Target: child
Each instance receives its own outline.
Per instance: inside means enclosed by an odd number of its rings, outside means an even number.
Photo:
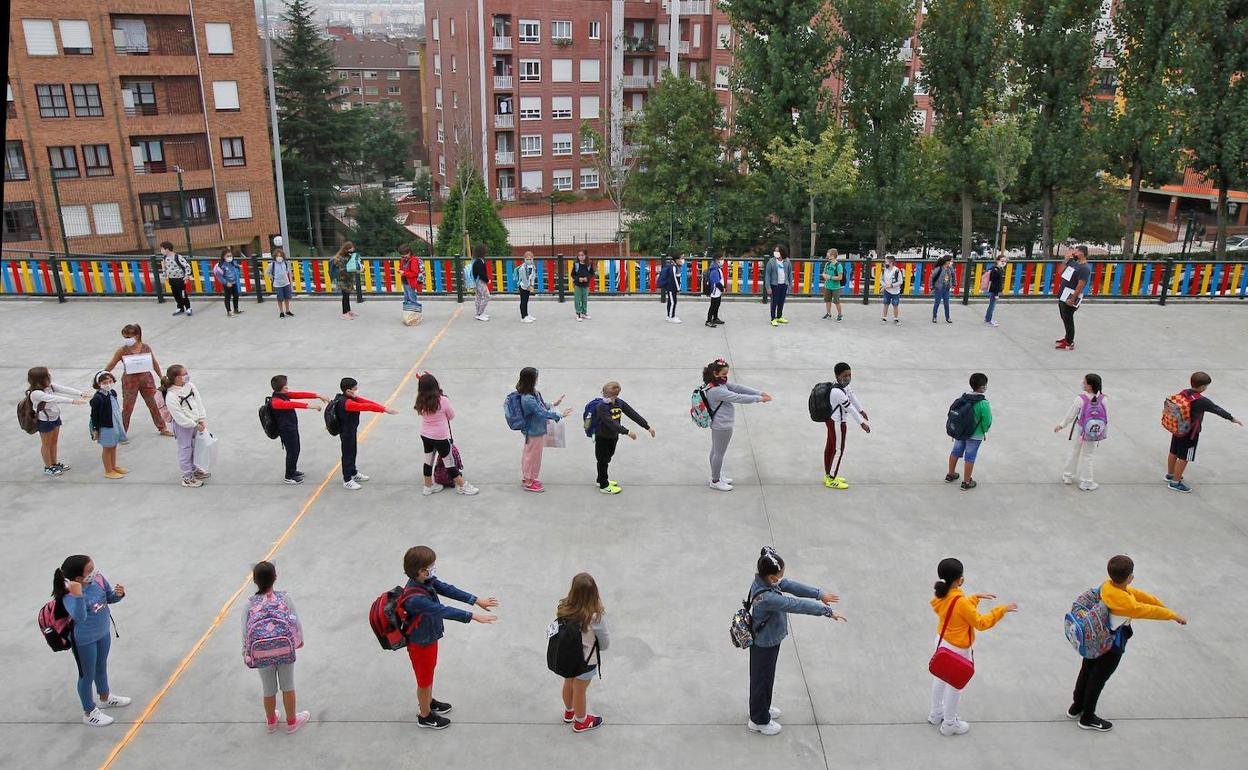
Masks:
[[[141,325],[131,323],[122,328],[122,343],[103,370],[112,372],[120,362],[123,366],[122,386],[123,428],[128,434],[131,417],[137,400],[141,394],[160,436],[171,437],[175,434],[169,429],[167,417],[162,411],[164,405],[158,396],[157,383],[161,370],[150,346],[143,342]]]
[[[526,491],[541,493],[545,491],[539,478],[548,420],[558,421],[570,414],[572,410],[565,407],[562,412],[553,411],[563,402],[563,395],[548,407],[537,388],[538,370],[533,367],[526,367],[521,370],[515,390],[520,396],[521,410],[525,417],[525,426],[521,429],[526,441],[522,453],[522,488]]]
[[[887,323],[888,310],[891,305],[893,309],[894,325],[900,325],[899,311],[900,299],[904,277],[904,273],[900,267],[896,265],[896,259],[894,255],[889,254],[885,256],[885,263],[881,275],[881,288],[883,308],[882,323]]]
[[[789,322],[782,315],[787,294],[794,281],[792,266],[787,257],[787,249],[783,246],[778,244],[774,247],[772,256],[766,264],[764,272],[765,282],[770,293],[770,322],[773,327]]]
[[[457,493],[470,496],[480,491],[464,479],[452,458],[453,437],[451,431],[451,421],[456,417],[452,404],[442,391],[436,378],[426,371],[419,376],[418,391],[414,408],[421,416],[421,427],[420,432],[424,455],[423,473],[424,479],[422,494],[426,496],[442,491],[444,486],[434,483],[433,477],[435,457],[440,457]]]
[[[747,724],[749,730],[770,736],[780,733],[783,726],[774,720],[782,713],[771,706],[776,667],[781,644],[788,633],[788,613],[822,616],[845,622],[845,617],[832,610],[831,605],[839,601],[839,595],[785,578],[785,562],[772,547],[764,547],[757,562],[755,575],[749,591],[749,598],[754,634],[753,644],[749,648],[749,718]]]
[[[722,302],[725,285],[724,276],[725,262],[723,253],[713,258],[707,269],[704,279],[708,291],[709,303],[705,325],[712,328],[725,323],[719,317],[719,310]]]
[[[963,439],[955,438],[948,462],[948,470],[945,478],[945,482],[953,482],[959,478],[956,468],[958,459],[964,459],[965,477],[960,486],[963,491],[975,488],[978,484],[971,478],[979,449],[992,423],[991,409],[987,400],[984,396],[988,379],[984,373],[976,372],[969,377],[971,392],[963,395],[958,401],[973,402],[973,411],[975,422],[974,434],[970,437]]]
[[[521,322],[532,323],[536,319],[527,313],[530,296],[537,291],[537,273],[534,260],[534,254],[530,251],[525,251],[522,263],[515,268],[514,275],[520,298],[520,312]]]
[[[622,489],[613,481],[608,479],[608,466],[615,452],[621,435],[626,435],[632,440],[636,440],[637,434],[621,425],[621,414],[626,415],[644,430],[648,431],[653,439],[656,431],[632,407],[619,397],[622,388],[618,382],[612,381],[603,385],[601,402],[596,408],[595,421],[597,426],[594,439],[597,468],[597,481],[600,492],[604,494],[618,494]]]
[[[222,285],[222,294],[228,318],[242,313],[238,306],[239,300],[239,289],[238,285],[241,275],[239,268],[236,263],[231,247],[222,248],[220,259],[213,269],[213,274]]]
[[[297,702],[294,684],[294,650],[303,647],[303,630],[294,605],[286,591],[273,591],[277,575],[275,567],[271,562],[261,561],[253,567],[253,581],[257,587],[255,594],[251,596],[243,613],[243,657],[247,666],[258,671],[262,682],[262,702],[266,717],[267,732],[271,734],[277,731],[276,695],[280,685],[286,718],[286,733],[293,734],[310,719],[309,711],[297,711]],[[291,641],[290,662],[278,663],[254,659],[255,650],[251,648],[257,634],[249,633],[255,623],[268,624],[260,627],[269,636],[288,635]]]
[[[87,403],[87,394],[61,385],[55,384],[47,367],[35,367],[28,370],[28,389],[26,394],[36,415],[36,428],[40,438],[40,449],[46,477],[58,476],[70,469],[69,465],[58,461],[59,432],[62,425],[59,404],[81,405]]]
[[[172,315],[176,317],[184,314],[189,317],[193,314],[187,292],[186,281],[192,277],[192,269],[190,263],[184,256],[177,254],[172,243],[164,240],[160,245],[163,272],[168,281],[177,309]]]
[[[1133,634],[1131,619],[1172,620],[1181,625],[1187,625],[1187,619],[1169,609],[1156,597],[1132,587],[1134,566],[1133,560],[1125,555],[1115,555],[1107,564],[1108,578],[1100,587],[1100,598],[1110,612],[1109,624],[1114,633],[1114,643],[1110,650],[1096,658],[1083,659],[1073,694],[1073,701],[1066,714],[1069,719],[1078,719],[1081,729],[1105,732],[1112,729],[1112,723],[1097,717],[1095,711],[1101,691],[1118,666],[1124,653],[1127,642]]]
[[[350,300],[351,294],[355,287],[355,281],[361,267],[361,259],[352,241],[345,241],[331,260],[331,265],[336,283],[341,297],[342,316],[343,320],[353,320],[357,315],[351,308]]]
[[[102,446],[102,461],[104,468],[104,476],[109,479],[122,479],[129,469],[116,465],[116,446],[126,437],[122,422],[121,407],[114,390],[115,379],[110,372],[100,371],[93,377],[93,387],[96,391],[90,401],[90,437]]]
[[[419,292],[423,289],[424,277],[424,269],[422,260],[413,253],[412,248],[408,245],[403,245],[399,250],[402,280],[403,300],[402,309],[406,312],[422,313],[423,307],[419,297]]]
[[[439,597],[444,596],[487,611],[499,605],[495,597],[479,598],[436,578],[436,554],[431,548],[422,545],[409,548],[404,555],[404,571],[408,578],[407,587],[417,589],[405,602],[408,617],[420,617],[422,621],[412,629],[408,640],[407,649],[416,679],[419,709],[418,726],[438,730],[450,727],[450,720],[443,716],[452,710],[451,704],[434,700],[431,695],[438,654],[438,641],[444,634],[444,620],[453,620],[465,623],[472,621],[489,624],[498,620],[496,615],[468,611],[443,605]]]
[[[120,583],[113,587],[98,571],[89,555],[69,556],[54,573],[52,594],[59,607],[72,619],[71,644],[78,672],[77,689],[83,711],[83,724],[100,727],[111,725],[115,720],[99,710],[128,706],[132,699],[112,692],[108,682],[107,661],[111,646],[109,627],[111,613],[108,606],[122,600],[126,594],[125,587]],[[93,686],[100,700],[98,706],[92,695]]]
[[[1170,489],[1177,492],[1189,493],[1193,490],[1183,482],[1183,475],[1187,465],[1195,460],[1197,446],[1203,425],[1203,416],[1207,411],[1242,427],[1243,423],[1202,394],[1211,383],[1211,376],[1204,372],[1199,371],[1192,374],[1190,380],[1191,388],[1183,390],[1182,394],[1190,398],[1191,430],[1183,436],[1176,435],[1172,437],[1167,462],[1166,480]]]
[[[839,362],[834,366],[835,382],[829,393],[831,416],[825,423],[826,429],[826,438],[823,457],[825,472],[824,484],[826,488],[839,489],[847,489],[849,485],[846,479],[839,475],[839,468],[844,455],[847,432],[847,415],[853,419],[866,433],[870,433],[869,418],[850,386],[852,371],[850,365],[844,362]],[[837,454],[837,441],[836,437],[838,424],[840,435],[840,454],[833,469],[833,460]]]
[[[825,310],[824,320],[831,318],[832,305],[835,304],[837,310],[836,321],[842,321],[843,317],[841,302],[841,294],[845,281],[845,268],[844,259],[836,249],[828,249],[826,253],[826,261],[823,266],[822,273],[823,283],[823,295]]]
[[[302,400],[317,399],[323,404],[329,403],[327,399],[314,392],[294,392],[289,389],[287,375],[277,375],[271,378],[272,393],[270,403],[282,445],[285,451],[285,468],[284,483],[291,485],[301,484],[306,476],[297,469],[301,448],[297,414],[294,410],[312,408],[319,412],[322,408],[321,404],[305,404]]]
[[[998,326],[997,322],[993,319],[993,315],[997,301],[1004,288],[1006,256],[998,256],[989,272],[988,285],[989,301],[984,320],[986,325]]]
[[[572,275],[574,290],[574,306],[578,322],[592,319],[587,311],[587,304],[590,285],[594,272],[592,264],[585,249],[580,249],[577,253],[576,259],[572,269]]]
[[[359,491],[361,482],[366,482],[371,477],[361,474],[356,466],[357,446],[357,437],[361,411],[378,412],[394,415],[398,412],[393,409],[372,401],[358,397],[358,383],[354,378],[344,377],[340,382],[341,396],[329,407],[338,410],[339,435],[341,451],[341,465],[344,489]]]
[[[666,305],[666,322],[678,324],[682,321],[675,315],[679,296],[680,274],[684,264],[685,258],[682,253],[663,265],[656,283],[662,294]]]
[[[973,659],[972,647],[976,630],[983,631],[993,627],[1008,613],[1017,611],[1017,603],[995,606],[987,615],[977,613],[977,605],[982,599],[995,600],[994,594],[975,594],[967,598],[962,589],[964,578],[962,562],[955,558],[945,558],[938,565],[938,579],[934,589],[935,595],[930,604],[938,619],[938,646],[950,649],[964,658]],[[961,692],[939,678],[933,677],[932,704],[928,719],[930,724],[940,726],[940,734],[946,737],[965,734],[969,729],[969,724],[958,717]]]
[[[473,247],[473,259],[471,265],[471,273],[473,281],[475,319],[481,321],[489,321],[490,317],[486,311],[491,298],[489,283],[489,275],[485,259],[487,255],[487,249],[485,245],[480,243]]]
[[[202,487],[204,480],[210,477],[211,473],[195,465],[194,442],[197,434],[206,431],[206,409],[197,387],[191,382],[190,375],[184,366],[175,364],[169,367],[161,382],[163,395],[173,418],[174,434],[177,442],[178,462],[182,476],[181,485],[190,488]]]
[[[294,317],[290,305],[293,294],[293,275],[291,266],[286,257],[284,250],[280,248],[274,248],[272,255],[272,260],[268,267],[268,272],[279,310],[279,318]]]
[[[723,460],[732,438],[735,422],[735,404],[766,403],[773,399],[769,394],[743,385],[728,382],[729,366],[723,359],[717,359],[703,368],[703,395],[706,401],[706,407],[711,415],[711,448],[709,457],[710,471],[709,488],[719,491],[732,491],[732,479],[722,476]]]
[[[568,594],[558,604],[556,617],[572,624],[580,631],[582,644],[582,656],[588,662],[592,653],[597,655],[599,663],[601,653],[609,648],[610,640],[604,618],[605,610],[594,578],[587,573],[582,572],[573,577]],[[587,690],[598,668],[598,663],[594,663],[583,673],[575,677],[563,678],[562,697],[564,705],[563,722],[572,724],[574,732],[579,733],[598,728],[603,722],[602,717],[591,714],[587,709]]]
[[[954,280],[956,274],[952,256],[947,255],[938,258],[931,275],[931,289],[933,298],[932,317],[932,323],[937,323],[937,315],[939,307],[943,301],[946,323],[952,323],[950,312],[950,297]]]
[[[1085,440],[1081,420],[1085,408],[1092,404],[1099,404],[1104,409],[1105,398],[1102,392],[1102,379],[1098,374],[1090,373],[1083,378],[1082,392],[1077,396],[1061,422],[1054,428],[1054,432],[1060,432],[1068,427],[1072,428],[1071,438],[1073,445],[1062,475],[1063,484],[1073,484],[1074,475],[1078,472],[1080,479],[1079,488],[1084,491],[1094,491],[1099,485],[1093,480],[1092,455],[1100,440]]]

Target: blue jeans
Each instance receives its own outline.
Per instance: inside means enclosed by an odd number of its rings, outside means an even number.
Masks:
[[[967,463],[974,464],[976,460],[978,452],[983,440],[982,438],[972,438],[968,439],[956,439],[953,444],[950,457],[961,458]]]
[[[413,288],[404,283],[403,288],[403,310],[408,311],[416,311],[418,312],[422,310],[422,306],[419,300],[419,293]]]
[[[946,320],[950,320],[950,295],[951,289],[949,285],[935,287],[933,291],[934,302],[932,311],[933,319],[937,318],[937,310],[943,300],[944,312]]]
[[[999,296],[996,292],[989,295],[989,302],[985,317],[985,322],[991,322],[993,319],[993,313]]]
[[[92,694],[93,683],[97,694],[106,694],[110,692],[107,676],[107,660],[111,644],[111,637],[106,633],[103,637],[92,642],[80,645],[76,641],[72,648],[78,668],[77,690],[84,713],[90,713],[96,706]]]
[[[782,318],[785,300],[787,296],[788,284],[775,284],[770,287],[771,291],[770,300],[770,315],[771,319]]]

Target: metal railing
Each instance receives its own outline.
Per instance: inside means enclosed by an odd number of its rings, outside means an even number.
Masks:
[[[504,36],[494,35],[492,38],[492,49],[499,51],[508,51],[513,49],[513,38],[510,36]]]
[[[511,90],[513,87],[514,76],[510,75],[495,75],[493,78],[494,88],[497,90]]]

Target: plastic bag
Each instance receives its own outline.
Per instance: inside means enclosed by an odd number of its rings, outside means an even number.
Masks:
[[[196,433],[193,444],[193,465],[198,469],[205,472],[211,472],[216,463],[218,454],[218,440],[212,432],[205,430]]]
[[[561,421],[548,420],[546,433],[544,437],[544,446],[548,448],[564,448],[566,444],[565,424]]]

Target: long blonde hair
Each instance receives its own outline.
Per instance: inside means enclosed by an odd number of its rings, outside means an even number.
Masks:
[[[333,261],[339,264],[345,263],[355,249],[353,242],[349,241],[345,241],[340,247],[334,256]]]
[[[593,622],[601,619],[605,612],[595,580],[590,574],[583,572],[573,577],[568,594],[557,605],[557,617],[570,621],[583,631],[587,631]]]

